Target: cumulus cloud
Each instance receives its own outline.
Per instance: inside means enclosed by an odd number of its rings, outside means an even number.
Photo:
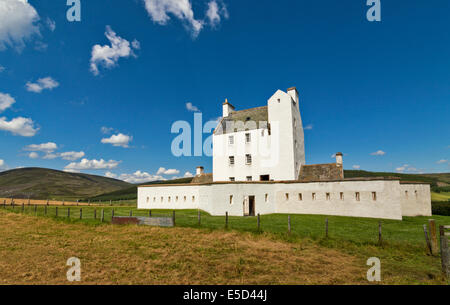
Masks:
[[[1,112],[7,109],[13,105],[16,102],[14,98],[12,98],[9,94],[5,94],[0,92],[0,112]]]
[[[77,171],[82,170],[91,170],[108,169],[112,169],[116,168],[119,164],[121,162],[113,160],[105,161],[104,159],[96,160],[97,159],[89,160],[85,158],[78,162],[73,162],[67,165],[64,169],[67,170],[71,171],[73,170]]]
[[[188,171],[184,174],[185,179],[186,178],[191,177],[193,177],[193,174]]]
[[[118,36],[110,27],[111,26],[106,26],[106,30],[105,34],[111,45],[106,45],[102,46],[98,44],[93,46],[91,54],[90,64],[90,68],[91,72],[95,75],[99,75],[99,67],[100,65],[106,68],[110,69],[117,65],[118,60],[122,57],[127,58],[131,56],[136,56],[133,52],[133,48],[136,49],[140,48],[140,43],[136,40],[134,40],[131,46],[129,41]]]
[[[114,128],[110,127],[106,127],[104,126],[102,127],[101,128],[101,132],[104,134],[109,134],[114,131]]]
[[[113,146],[120,147],[128,148],[129,146],[129,142],[132,141],[132,137],[121,133],[120,133],[116,135],[112,135],[111,137],[107,138],[103,138],[101,141],[101,143],[106,144],[112,144]]]
[[[387,154],[383,151],[381,150],[377,150],[379,151],[373,152],[369,155],[377,156],[381,156]]]
[[[223,2],[219,3],[215,0],[208,2],[208,8],[206,14],[206,16],[209,22],[213,27],[218,25],[221,21],[221,17],[228,18],[228,12],[226,7],[224,3]]]
[[[5,49],[9,46],[21,51],[25,45],[25,41],[36,35],[40,35],[39,29],[36,23],[38,22],[40,18],[37,12],[32,5],[29,4],[27,0],[0,0],[0,51]]]
[[[5,71],[5,67],[4,67],[0,65],[0,73],[4,71]]]
[[[175,169],[165,169],[164,167],[160,167],[157,172],[157,175],[162,175],[160,174],[169,175],[174,175],[179,174],[180,171]]]
[[[396,171],[400,173],[403,172],[422,172],[420,171],[416,168],[408,164],[405,164],[401,166],[396,168]]]
[[[78,152],[74,151],[70,151],[68,152],[64,152],[59,154],[59,155],[62,159],[72,161],[77,160],[85,156],[85,153],[82,151]]]
[[[353,165],[352,168],[355,169],[360,169],[360,165]]]
[[[186,109],[190,111],[197,112],[199,111],[199,108],[193,105],[193,104],[189,102],[187,103],[186,104]]]
[[[39,158],[39,154],[36,152],[30,152],[28,155],[29,158],[34,159],[35,159]]]
[[[4,130],[10,132],[14,135],[18,135],[26,137],[31,137],[35,135],[39,129],[39,128],[35,127],[34,124],[33,120],[29,118],[19,117],[15,118],[10,121],[7,121],[6,117],[0,117],[0,130]]]
[[[49,153],[54,151],[59,148],[57,144],[52,142],[47,142],[49,143],[36,144],[32,144],[27,146],[23,148],[26,151],[39,151],[47,153]]]
[[[46,78],[41,78],[36,81],[35,83],[29,82],[26,83],[26,87],[27,91],[33,92],[36,93],[40,93],[44,90],[46,89],[51,90],[59,86],[59,84],[57,81],[50,77],[44,77]]]
[[[4,166],[5,164],[4,160],[2,159],[0,159],[0,168]]]
[[[435,163],[439,164],[442,164],[449,163],[449,160],[443,159],[440,160]]]
[[[185,25],[192,33],[193,37],[197,37],[203,27],[204,22],[200,20],[195,19],[194,14],[190,0],[144,0],[145,7],[151,19],[156,23],[162,25],[166,25],[170,19],[169,14],[177,18],[182,21]]]
[[[146,172],[143,172],[139,170],[134,173],[130,174],[122,174],[117,178],[119,179],[127,182],[136,184],[137,183],[142,183],[154,181],[161,181],[166,180],[165,178],[159,175],[152,175]]]
[[[305,126],[304,129],[305,130],[312,130],[313,129],[313,125],[311,124],[309,124]]]

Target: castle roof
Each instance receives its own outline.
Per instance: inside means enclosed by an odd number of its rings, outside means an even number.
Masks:
[[[303,181],[317,181],[317,180],[321,181],[344,180],[344,174],[342,165],[335,163],[330,163],[328,164],[322,164],[302,165],[301,168],[298,180]]]
[[[268,122],[268,106],[259,107],[236,111],[231,112],[229,116],[223,118],[217,127],[214,133],[217,134],[223,134],[230,133],[238,131],[250,130],[262,128],[267,128]],[[253,123],[245,124],[248,122],[255,122]]]

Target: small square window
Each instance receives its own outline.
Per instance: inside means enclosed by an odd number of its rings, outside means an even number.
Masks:
[[[377,200],[377,197],[376,192],[372,192],[372,200],[375,201]]]
[[[248,181],[252,181],[252,176],[247,176],[246,179]]]
[[[147,201],[148,204],[149,202],[149,198],[148,196],[146,201]]]
[[[326,200],[329,201],[330,199],[330,193],[326,193]]]
[[[246,143],[250,143],[251,141],[251,134],[250,133],[246,133],[245,135]]]
[[[361,193],[357,192],[355,194],[356,201],[360,201],[360,194]]]
[[[299,193],[298,196],[298,200],[301,201],[302,201],[302,193]]]
[[[247,165],[251,165],[252,163],[252,158],[251,154],[246,154],[246,163]]]
[[[235,177],[229,177],[229,181],[235,181]]]
[[[265,202],[268,202],[268,195],[266,192],[265,197]]]
[[[178,197],[177,195],[175,201],[178,202]]]
[[[188,200],[187,199],[186,195],[185,197],[184,195],[184,201]]]
[[[232,145],[234,144],[234,136],[229,136],[229,144]]]
[[[312,193],[312,200],[316,200],[316,193]]]
[[[285,193],[285,198],[287,202],[289,199],[289,193]]]
[[[229,156],[229,165],[234,165],[235,164],[235,160],[234,156]]]
[[[168,202],[170,203],[171,199],[170,195],[168,198]]]
[[[233,204],[233,195],[230,195],[229,201],[230,205]]]
[[[156,197],[153,197],[153,202],[156,202]]]
[[[342,192],[340,192],[340,200],[344,200],[344,193]]]
[[[195,202],[195,196],[192,196],[192,202]]]
[[[161,195],[161,202],[163,202],[163,197]]]

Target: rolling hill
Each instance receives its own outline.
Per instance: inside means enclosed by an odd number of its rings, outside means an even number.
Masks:
[[[39,168],[21,168],[0,172],[0,197],[5,197],[43,199],[63,199],[70,200],[93,196],[132,187],[133,185],[123,181],[100,176],[77,173],[72,173],[49,169]]]

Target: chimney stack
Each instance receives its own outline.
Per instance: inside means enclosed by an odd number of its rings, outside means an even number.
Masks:
[[[343,154],[341,152],[337,152],[339,153],[336,153],[336,162],[337,164],[342,166],[343,164]]]
[[[296,103],[298,107],[299,98],[299,94],[296,88],[297,87],[292,87],[287,89],[287,92],[292,98]]]
[[[200,176],[200,175],[204,174],[204,167],[200,166],[199,165],[196,169],[196,176]]]
[[[235,109],[234,106],[229,103],[227,99],[225,99],[225,102],[223,104],[223,116],[224,118],[229,116],[234,110]]]

